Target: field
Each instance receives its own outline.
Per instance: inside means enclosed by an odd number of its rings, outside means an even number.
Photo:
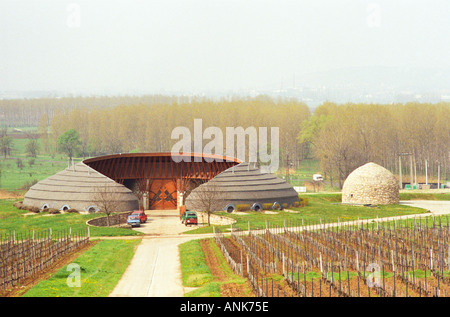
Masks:
[[[30,279],[34,278],[72,253],[80,250],[86,247],[89,243],[89,238],[86,230],[83,232],[73,232],[69,231],[63,232],[55,232],[48,230],[41,232],[30,232],[28,235],[16,234],[0,236],[0,292],[4,292],[17,286]]]
[[[103,297],[108,295],[113,289],[126,269],[140,240],[138,239],[130,240],[102,240],[98,242],[88,250],[72,261],[79,266],[82,273],[80,282],[82,287],[68,285],[67,281],[73,271],[68,268],[69,262],[48,279],[42,281],[29,290],[23,295],[26,297]]]
[[[341,205],[341,193],[323,194],[301,194],[300,197],[308,200],[307,207],[293,208],[286,210],[279,211],[247,212],[239,212],[229,214],[225,212],[217,212],[216,214],[237,220],[232,229],[239,230],[247,230],[249,222],[254,229],[262,229],[266,227],[267,222],[280,226],[286,225],[291,226],[296,226],[304,224],[313,224],[350,221],[361,219],[374,219],[384,217],[426,213],[424,209],[403,205],[391,205],[372,207]],[[212,227],[203,227],[188,232],[193,234],[198,233],[212,233]],[[220,226],[219,230],[229,230],[231,226]],[[446,193],[446,197],[450,196]]]
[[[280,168],[277,173],[277,177],[286,179],[287,176],[289,182],[294,186],[304,186],[304,181],[311,181],[313,178],[313,174],[319,173],[320,169],[318,161],[311,159],[306,159],[301,161],[297,170],[291,169],[288,171],[284,168]]]
[[[273,227],[269,226],[267,230],[244,233],[233,232],[231,237],[226,237],[221,233],[216,233],[215,240],[236,273],[247,278],[250,282],[257,296],[289,297],[293,296],[304,297],[447,297],[450,290],[450,268],[449,221],[448,217],[428,218],[399,223],[395,222],[377,223],[370,221],[357,222],[343,226],[323,226],[296,228]]]
[[[14,202],[21,199],[0,199],[0,236],[14,233],[18,234],[25,234],[31,231],[47,230],[51,229],[55,231],[74,230],[72,231],[87,230],[86,221],[95,218],[104,216],[104,214],[86,214],[68,213],[51,215],[47,212],[41,212],[36,214],[21,210],[13,206]],[[127,228],[111,227],[90,227],[90,237],[105,236],[129,236],[140,235],[140,233]]]

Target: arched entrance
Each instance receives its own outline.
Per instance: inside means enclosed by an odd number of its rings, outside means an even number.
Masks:
[[[161,179],[163,180],[152,180],[151,185],[149,192],[149,204],[150,209],[154,210],[158,210],[177,209],[177,192],[176,183],[171,180],[167,180]]]
[[[138,198],[141,207],[157,210],[177,209],[191,190],[200,184],[206,182],[225,170],[240,163],[239,159],[210,154],[184,153],[175,154],[167,152],[165,153],[130,153],[109,155],[87,159],[82,162],[97,171],[132,190]]]

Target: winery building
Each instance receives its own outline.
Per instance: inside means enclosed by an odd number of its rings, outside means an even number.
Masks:
[[[207,183],[217,177],[218,182],[229,195],[223,209],[230,205],[235,206],[237,202],[244,203],[243,198],[247,196],[248,203],[278,203],[285,206],[290,206],[298,198],[292,186],[270,174],[262,174],[254,167],[249,166],[235,158],[215,155],[190,153],[184,154],[162,153],[128,153],[95,157],[87,159],[43,180],[32,186],[25,195],[23,205],[41,208],[76,209],[81,212],[93,212],[98,211],[99,207],[94,194],[99,187],[110,189],[120,203],[117,211],[126,211],[141,208],[148,210],[155,209],[161,210],[178,208],[186,203],[186,199],[193,190],[203,184]],[[232,182],[221,182],[225,179]],[[239,190],[239,184],[244,185]],[[229,179],[228,175],[235,175]],[[249,190],[243,192],[244,187]]]

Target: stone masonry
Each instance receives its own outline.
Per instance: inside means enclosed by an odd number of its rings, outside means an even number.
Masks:
[[[342,203],[353,204],[370,204],[374,205],[397,204],[399,203],[399,192],[398,183],[393,174],[383,167],[374,163],[368,163],[356,169],[349,175],[344,183],[342,191]]]

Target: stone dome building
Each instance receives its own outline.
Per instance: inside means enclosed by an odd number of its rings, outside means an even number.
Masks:
[[[75,209],[81,212],[95,212],[100,209],[99,204],[94,194],[97,188],[102,188],[101,190],[106,192],[110,189],[118,203],[116,211],[127,211],[140,208],[138,199],[131,190],[100,173],[83,163],[78,163],[45,179],[40,181],[31,187],[24,197],[23,205],[38,207],[39,209],[52,208],[62,210]]]
[[[251,164],[243,162],[222,172],[206,183],[196,188],[187,196],[185,204],[188,210],[201,209],[199,201],[203,192],[215,187],[214,191],[218,192],[217,198],[220,206],[215,210],[224,210],[231,212],[234,210],[257,210],[280,209],[295,206],[299,203],[299,199],[298,194],[290,184],[272,174],[263,172],[258,168]]]
[[[397,180],[391,172],[381,166],[371,162],[364,165],[356,169],[349,175],[344,183],[342,191],[342,203],[353,204],[371,204],[376,205],[395,204],[399,204],[399,189]]]

